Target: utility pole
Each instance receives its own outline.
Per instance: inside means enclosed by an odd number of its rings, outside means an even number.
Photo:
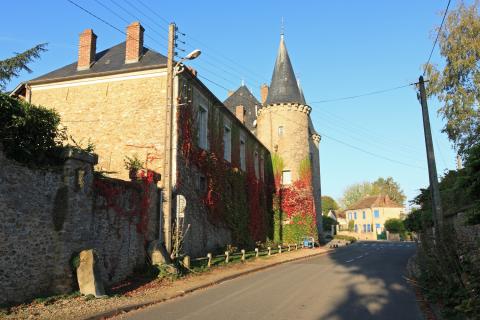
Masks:
[[[432,203],[432,216],[435,230],[434,234],[435,238],[437,234],[441,236],[443,224],[443,216],[440,193],[439,189],[437,172],[436,167],[432,137],[428,109],[425,87],[423,76],[420,76],[419,80],[420,96],[420,100],[422,109],[423,123],[428,165],[430,188]]]
[[[172,253],[172,172],[173,150],[172,146],[173,134],[173,118],[174,114],[173,105],[173,94],[174,66],[173,61],[175,53],[176,26],[174,22],[169,25],[167,64],[167,91],[165,131],[164,141],[165,145],[164,171],[164,187],[163,218],[165,247],[168,253]]]

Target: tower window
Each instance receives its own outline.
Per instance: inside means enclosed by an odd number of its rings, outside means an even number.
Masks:
[[[284,128],[283,126],[279,126],[278,129],[278,136],[283,136],[284,132]]]
[[[289,170],[284,170],[282,173],[282,184],[286,185],[290,185],[292,181],[291,176],[291,171]]]

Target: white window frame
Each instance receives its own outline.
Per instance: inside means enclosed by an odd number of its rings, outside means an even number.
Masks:
[[[242,132],[240,135],[240,151],[239,149],[240,155],[240,166],[241,170],[246,171],[246,138],[244,134]]]
[[[291,170],[283,170],[282,173],[282,184],[285,185],[290,185],[292,183]]]
[[[205,150],[208,150],[208,108],[201,105],[198,106],[197,125],[197,139],[198,147],[199,147]]]
[[[229,122],[225,121],[223,133],[224,153],[224,159],[229,162],[231,162],[231,158],[232,154],[231,150],[232,144],[232,132],[231,125]]]
[[[277,133],[279,137],[282,137],[284,134],[284,126],[282,125],[280,126],[278,126]]]

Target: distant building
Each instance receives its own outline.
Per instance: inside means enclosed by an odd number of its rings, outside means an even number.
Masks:
[[[341,230],[348,230],[348,225],[345,212],[341,210],[329,210],[329,213],[328,211],[327,216],[335,220],[338,224],[338,229]]]
[[[390,199],[388,195],[379,195],[375,196],[367,196],[345,210],[347,225],[350,221],[354,221],[354,232],[359,233],[376,235],[374,234],[381,234],[384,230],[384,225],[385,221],[391,218],[402,218],[405,212],[404,206],[397,203]]]

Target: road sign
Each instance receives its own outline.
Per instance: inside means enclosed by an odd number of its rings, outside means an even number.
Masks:
[[[182,195],[177,195],[176,197],[177,211],[177,215],[179,218],[183,218],[185,214],[186,204],[186,200],[184,196]]]

